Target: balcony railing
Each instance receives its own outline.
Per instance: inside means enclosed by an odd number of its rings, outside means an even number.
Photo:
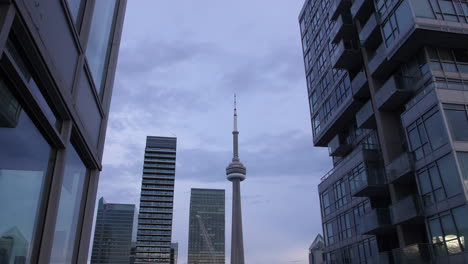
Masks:
[[[414,195],[411,195],[391,205],[390,209],[392,214],[392,223],[395,225],[408,222],[414,222],[419,219],[423,219],[424,213],[423,207],[420,200],[418,196]]]
[[[381,39],[380,30],[379,31],[380,20],[377,14],[373,13],[368,20],[364,26],[359,34],[359,38],[362,46],[372,48],[376,48],[380,39]]]
[[[351,1],[349,0],[332,0],[332,5],[329,12],[331,19],[335,20],[342,11],[349,9],[351,5]]]
[[[359,226],[359,230],[361,234],[374,234],[387,232],[392,230],[391,220],[390,215],[388,208],[375,208],[367,214],[362,217],[361,222]]]
[[[373,167],[366,164],[364,170],[357,175],[350,179],[350,183],[351,195],[357,197],[372,197],[386,195],[387,193],[387,189],[385,181],[385,173],[382,167],[376,166]]]
[[[371,9],[372,4],[372,0],[355,0],[351,7],[351,14],[353,18],[353,19],[357,19],[362,20],[368,16],[372,11],[372,7]]]
[[[400,156],[393,160],[390,164],[386,166],[386,170],[387,182],[390,183],[394,182],[394,181],[402,179],[406,176],[411,174],[414,170],[414,157],[413,153],[404,152]]]
[[[366,104],[356,113],[356,123],[359,128],[372,128],[375,122],[373,106],[372,105],[372,101],[368,100]]]
[[[343,38],[350,39],[356,32],[354,25],[352,23],[348,23],[344,21],[342,16],[339,16],[334,25],[330,33],[330,36],[333,43],[337,43],[339,41]]]
[[[352,145],[347,142],[345,136],[341,134],[337,134],[329,143],[328,145],[329,153],[330,156],[344,156],[352,150]]]
[[[341,40],[337,46],[336,49],[331,58],[332,66],[335,68],[341,68],[350,70],[358,68],[362,65],[362,58],[360,50],[358,48],[358,44],[354,43],[354,41],[349,41]]]
[[[405,85],[406,83],[411,82],[412,78],[406,77],[401,77],[391,76],[380,89],[376,92],[376,101],[378,109],[387,110],[394,110],[404,105],[405,102],[412,96],[413,92],[412,86]]]
[[[356,98],[369,98],[370,94],[367,77],[365,71],[361,70],[354,78],[351,82],[351,85],[353,93],[353,97]]]
[[[372,75],[382,67],[384,66],[383,64],[387,58],[387,54],[386,47],[385,43],[382,43],[374,52],[370,59],[369,64],[369,69]]]
[[[326,174],[321,178],[321,181],[324,181],[329,177],[342,169],[347,163],[355,158],[359,155],[362,155],[362,161],[366,160],[366,159],[371,157],[374,159],[378,158],[377,151],[375,150],[379,149],[379,146],[374,144],[361,143],[360,145],[359,145],[337,165],[334,167]]]

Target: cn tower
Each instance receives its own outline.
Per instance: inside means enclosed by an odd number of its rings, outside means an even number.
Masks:
[[[240,182],[246,179],[246,169],[242,163],[240,162],[238,150],[238,141],[237,118],[236,99],[236,95],[234,95],[234,129],[232,133],[233,135],[233,157],[231,162],[226,169],[227,179],[232,182],[233,186],[232,196],[233,194],[232,213],[232,222],[231,245],[231,264],[244,264],[244,254],[243,239],[242,218],[241,205]]]

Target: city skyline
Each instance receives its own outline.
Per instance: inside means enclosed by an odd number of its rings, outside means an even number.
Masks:
[[[104,164],[98,192],[113,202],[128,202],[138,204],[141,165],[143,161],[142,152],[146,135],[174,136],[178,138],[177,174],[175,187],[173,232],[172,241],[179,242],[179,263],[184,264],[187,259],[187,246],[189,198],[190,188],[207,188],[226,189],[226,231],[231,229],[231,183],[225,179],[226,162],[232,159],[232,94],[237,93],[239,108],[242,112],[242,135],[240,139],[242,162],[248,166],[249,178],[242,186],[242,204],[245,256],[249,263],[283,264],[293,260],[300,264],[307,263],[309,242],[321,231],[320,213],[316,187],[321,176],[332,167],[324,149],[313,149],[310,128],[299,30],[297,18],[304,1],[239,1],[235,3],[192,2],[188,1],[178,4],[156,1],[128,3],[113,99],[104,156]],[[230,254],[230,232],[226,232],[226,254],[228,262]],[[268,12],[258,12],[268,6]],[[152,23],[144,22],[151,16]]]

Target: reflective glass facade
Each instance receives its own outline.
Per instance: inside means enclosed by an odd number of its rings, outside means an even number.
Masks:
[[[148,136],[146,143],[143,171],[139,213],[138,220],[137,244],[134,263],[154,263],[169,264],[171,257],[171,247],[172,225],[173,207],[175,176],[177,139],[170,137],[160,137]]]
[[[135,205],[129,204],[118,204],[106,203],[102,197],[99,201],[95,230],[91,261],[92,264],[110,264],[114,263],[119,264],[128,264],[130,260],[130,252],[131,254],[133,224],[135,212]]]
[[[89,22],[96,5],[94,0],[80,1],[71,0],[35,2],[19,0],[2,2],[0,6],[0,112],[0,263],[12,264],[21,263],[87,263],[91,230],[105,134],[109,110],[114,72],[120,41],[120,36],[126,4],[125,0],[117,0],[109,35],[115,45],[107,47],[108,58],[104,72],[108,78],[102,83],[102,91],[100,99],[94,90],[88,67],[84,62],[86,47],[84,41],[90,34]]]
[[[328,0],[312,1],[306,0],[299,16],[314,146],[328,148],[334,166],[323,178],[318,186],[325,243],[324,255],[326,263],[411,263],[468,262],[468,252],[464,247],[465,233],[459,217],[467,214],[468,134],[468,76],[467,72],[468,54],[468,34],[462,29],[467,27],[468,2],[464,1],[408,0]]]
[[[189,223],[188,264],[200,264],[204,263],[217,264],[221,264],[225,263],[225,191],[216,189],[201,189],[191,188],[190,210]]]

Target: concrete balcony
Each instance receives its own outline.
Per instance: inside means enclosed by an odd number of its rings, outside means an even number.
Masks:
[[[415,244],[404,247],[392,250],[393,257],[394,259],[394,263],[403,264],[416,264],[437,263],[445,263],[443,262],[431,262],[432,250],[432,245],[428,244]],[[445,262],[448,263],[465,263],[463,262]]]
[[[332,5],[330,9],[329,14],[332,20],[335,20],[338,16],[338,15],[344,11],[349,10],[351,6],[351,1],[349,0],[332,0]]]
[[[378,75],[382,70],[383,72],[384,65],[385,67],[384,63],[387,59],[387,54],[386,47],[384,43],[382,43],[374,52],[370,57],[369,64],[369,68],[370,72],[373,76]]]
[[[354,148],[354,150],[350,153],[338,164],[320,179],[322,181],[319,185],[319,191],[323,191],[329,184],[341,178],[348,173],[359,164],[364,162],[367,163],[375,163],[379,162],[380,158],[380,154],[377,150],[377,146],[369,144],[361,144]]]
[[[375,208],[368,213],[362,217],[361,222],[359,226],[359,230],[361,234],[369,235],[373,235],[378,234],[387,233],[393,230],[393,227],[391,223],[391,219],[390,214],[388,208]]]
[[[369,16],[372,12],[372,0],[355,0],[351,7],[351,14],[353,19],[356,19],[363,20]]]
[[[368,82],[366,74],[362,69],[354,78],[351,82],[351,85],[353,93],[353,97],[358,99],[362,99],[369,98],[370,96],[370,92],[368,84]]]
[[[344,156],[351,151],[352,151],[352,145],[347,142],[346,137],[341,134],[337,134],[329,143],[328,145],[329,153],[330,156]]]
[[[359,108],[361,103],[355,100],[350,92],[340,105],[336,107],[330,118],[325,122],[321,123],[322,127],[321,131],[314,136],[314,145],[317,146],[327,147],[330,140],[345,127],[349,125],[350,122],[353,122],[355,110],[356,112]]]
[[[365,105],[358,111],[357,110],[356,117],[356,123],[359,128],[371,128],[375,126],[375,119],[373,107],[372,105],[372,101],[369,99]]]
[[[332,56],[331,60],[333,68],[340,68],[349,70],[356,69],[362,66],[362,58],[360,50],[359,51],[358,46],[351,41],[347,41],[341,40],[337,46]]]
[[[373,13],[368,20],[364,26],[359,34],[359,38],[362,46],[373,49],[377,48],[377,46],[381,40],[382,38],[380,32],[380,21],[379,17],[377,13]]]
[[[381,110],[389,110],[389,111],[397,109],[403,105],[413,94],[413,87],[405,85],[405,83],[410,83],[412,78],[404,77],[399,77],[391,76],[380,89],[376,92],[376,98],[377,108]]]
[[[388,165],[386,167],[387,183],[392,183],[398,181],[405,182],[413,180],[414,164],[414,158],[413,153],[409,153],[405,152],[395,159]]]
[[[354,178],[350,179],[350,187],[351,195],[357,197],[373,197],[386,196],[388,192],[385,180],[385,174],[384,169],[376,165],[372,166],[366,165],[365,166],[364,170],[359,173],[358,175],[354,175]]]
[[[338,42],[342,39],[350,39],[356,35],[356,30],[353,24],[349,22],[345,22],[343,19],[343,16],[339,16],[335,23],[335,24],[330,33],[330,36],[333,43],[337,43]]]
[[[411,195],[403,199],[396,202],[396,203],[392,204],[390,208],[392,217],[392,223],[395,225],[405,223],[412,223],[417,222],[424,219],[424,211],[420,201],[419,197],[415,195]]]

